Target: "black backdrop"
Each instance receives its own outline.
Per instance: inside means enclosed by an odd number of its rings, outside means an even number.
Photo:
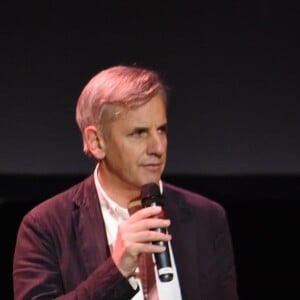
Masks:
[[[169,157],[166,174],[300,174],[299,101],[300,94],[298,81],[300,73],[299,49],[298,45],[300,26],[298,6],[290,1],[253,0],[203,1],[183,3],[174,1],[152,1],[140,2],[89,1],[82,3],[58,1],[36,1],[30,0],[1,3],[1,44],[0,135],[3,141],[0,159],[0,174],[61,174],[88,173],[91,169],[91,162],[82,155],[80,136],[74,118],[75,104],[81,90],[91,76],[103,68],[117,64],[133,64],[158,69],[170,88],[169,131]]]
[[[17,1],[0,4],[0,33],[1,37],[0,58],[0,134],[1,138],[0,163],[0,210],[1,256],[0,299],[12,299],[11,264],[17,228],[23,215],[35,204],[78,181],[92,171],[93,163],[82,154],[80,135],[74,120],[74,109],[78,95],[89,78],[101,69],[117,64],[132,64],[157,69],[170,87],[169,128],[169,156],[165,179],[213,198],[226,207],[233,234],[241,299],[269,299],[279,295],[283,300],[299,293],[296,254],[300,252],[296,242],[299,225],[300,170],[299,99],[299,5],[291,1],[251,0],[220,0],[187,2],[165,1],[138,2],[88,1],[79,3],[58,1]]]

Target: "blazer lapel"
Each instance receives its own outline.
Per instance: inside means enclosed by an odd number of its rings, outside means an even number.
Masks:
[[[109,257],[110,253],[106,237],[106,233],[97,193],[92,174],[83,184],[83,187],[74,201],[77,207],[73,213],[73,219],[77,240],[77,246],[79,247],[86,270],[87,274],[89,274],[95,270],[99,265]]]
[[[183,299],[195,299],[195,292],[199,290],[199,278],[198,280],[199,273],[197,268],[194,267],[197,265],[196,257],[200,254],[195,252],[197,248],[194,236],[197,228],[193,228],[193,224],[192,219],[194,218],[193,213],[190,208],[186,205],[185,200],[177,193],[172,190],[168,189],[168,185],[164,185],[164,207],[167,219],[170,217],[171,223],[169,231],[172,235],[172,239],[171,242],[174,255]]]

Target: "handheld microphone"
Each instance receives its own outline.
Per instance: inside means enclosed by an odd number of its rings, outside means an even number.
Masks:
[[[154,253],[154,255],[157,271],[160,281],[165,282],[171,281],[173,278],[173,271],[171,263],[168,242],[162,241],[154,241],[153,244],[163,246],[167,249],[161,253]],[[142,186],[141,195],[142,207],[157,206],[163,206],[163,198],[160,192],[159,186],[155,183],[150,183]],[[165,233],[167,232],[166,228],[156,228],[155,231]],[[162,210],[160,214],[156,217],[160,218],[164,218],[164,211]]]

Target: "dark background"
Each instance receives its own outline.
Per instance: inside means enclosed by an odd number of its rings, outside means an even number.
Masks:
[[[98,1],[92,2],[30,1],[11,1],[1,5],[0,100],[0,134],[2,141],[0,164],[0,174],[58,174],[90,173],[92,163],[83,156],[80,136],[74,117],[75,105],[80,92],[89,79],[101,69],[117,64],[134,64],[159,70],[170,89],[169,130],[169,158],[166,174],[300,174],[299,99],[300,93],[298,84],[300,72],[299,47],[300,22],[298,5],[285,1],[255,0],[216,0],[191,2],[163,1],[124,1],[120,3],[112,1]]]
[[[293,294],[299,294],[297,284],[299,280],[296,257],[300,249],[296,244],[299,226],[300,168],[300,137],[298,133],[300,126],[299,84],[300,66],[299,53],[300,13],[298,1],[244,0],[177,1],[96,1],[75,2],[26,0],[0,3],[0,135],[1,139],[0,162],[0,188],[1,254],[3,259],[0,282],[0,299],[12,299],[11,264],[17,228],[24,213],[37,203],[77,182],[92,171],[94,163],[83,155],[80,135],[74,115],[76,101],[83,87],[92,76],[102,69],[117,64],[133,64],[158,70],[170,88],[169,125],[169,157],[164,179],[215,199],[226,208],[231,226],[235,251],[241,299],[270,299],[276,296],[286,299]]]

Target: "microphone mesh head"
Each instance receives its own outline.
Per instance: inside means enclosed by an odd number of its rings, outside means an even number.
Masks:
[[[142,186],[141,194],[141,197],[142,199],[147,198],[156,197],[160,197],[161,195],[159,187],[156,183],[149,183]]]
[[[149,206],[158,205],[162,206],[162,196],[160,192],[159,186],[155,183],[150,183],[142,186],[141,194],[142,206],[145,207]]]

